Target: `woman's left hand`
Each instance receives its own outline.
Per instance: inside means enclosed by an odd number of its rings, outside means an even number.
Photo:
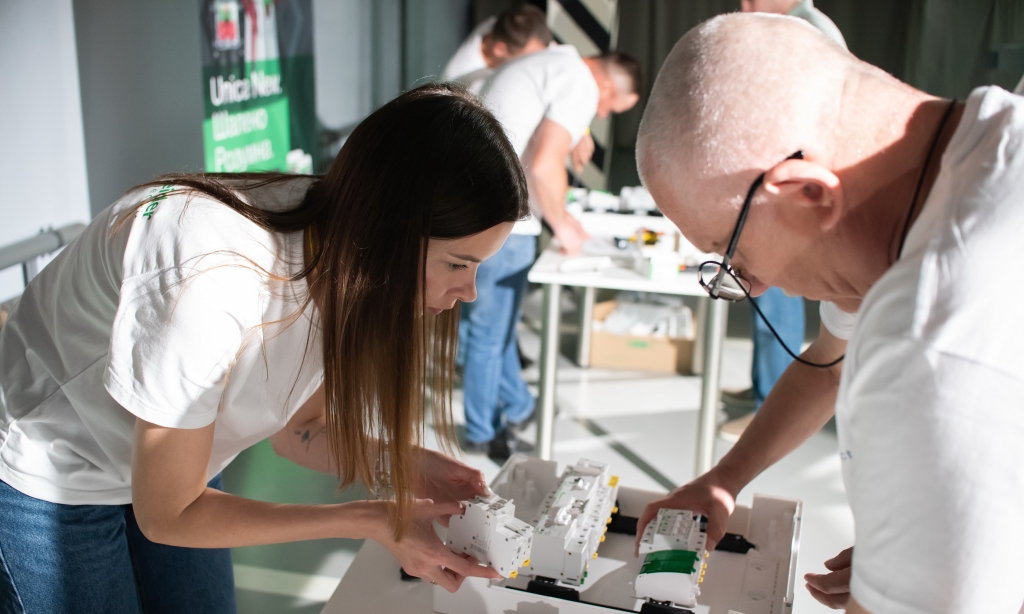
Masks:
[[[435,451],[419,448],[416,466],[419,472],[415,484],[415,495],[419,498],[428,498],[438,503],[465,501],[479,495],[489,495],[490,491],[482,472],[443,454]]]

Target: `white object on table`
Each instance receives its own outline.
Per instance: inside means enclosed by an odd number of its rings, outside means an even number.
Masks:
[[[707,564],[705,560],[706,539],[706,518],[691,511],[661,508],[653,522],[649,522],[643,533],[638,550],[644,561],[635,583],[636,597],[663,602],[670,602],[686,608],[694,607],[700,594],[700,585],[703,581]]]
[[[529,564],[534,533],[533,526],[515,517],[515,504],[495,494],[486,497],[478,496],[464,503],[465,513],[451,516],[446,544],[456,554],[467,554],[498,571],[504,578],[516,578],[520,567]]]
[[[529,564],[523,571],[524,576],[541,576],[553,578],[571,585],[580,586],[585,583],[590,562],[596,558],[612,515],[618,491],[618,476],[612,476],[609,466],[605,463],[582,459],[576,464],[565,468],[559,484],[546,497],[532,523],[535,528],[533,547]]]

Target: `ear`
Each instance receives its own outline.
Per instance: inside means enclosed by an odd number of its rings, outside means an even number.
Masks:
[[[819,224],[823,230],[829,230],[838,223],[844,212],[844,204],[841,180],[832,171],[812,161],[804,159],[787,159],[766,171],[763,188],[766,192],[778,196],[785,196],[788,201],[796,205],[815,209],[819,217]]]
[[[623,113],[630,110],[638,103],[639,99],[639,93],[631,92],[623,97],[623,107],[620,113]]]
[[[492,55],[497,58],[506,59],[510,57],[510,52],[508,46],[505,42],[501,41],[494,41],[491,48],[492,50]]]

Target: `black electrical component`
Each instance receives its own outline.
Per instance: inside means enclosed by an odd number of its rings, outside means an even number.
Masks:
[[[610,533],[632,535],[636,536],[637,530],[638,518],[623,515],[616,511],[611,516],[611,522],[606,529]],[[619,509],[619,503],[617,500],[615,504],[615,509]]]
[[[401,581],[413,581],[420,580],[420,578],[407,573],[404,568],[400,568]]]
[[[551,578],[541,576],[537,576],[528,583],[527,592],[543,596],[551,597],[569,601],[580,602],[580,597],[579,591],[570,587],[559,585],[557,581]]]
[[[752,549],[756,549],[755,545],[747,540],[744,536],[731,533],[726,533],[716,546],[715,550],[734,553],[745,554]]]
[[[662,602],[651,600],[646,600],[643,604],[640,611],[641,614],[695,614],[692,610],[677,607],[668,602]]]

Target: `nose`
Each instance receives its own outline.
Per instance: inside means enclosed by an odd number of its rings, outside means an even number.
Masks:
[[[456,288],[453,293],[455,297],[465,303],[472,302],[477,298],[477,294],[475,282],[475,277],[468,283]]]

